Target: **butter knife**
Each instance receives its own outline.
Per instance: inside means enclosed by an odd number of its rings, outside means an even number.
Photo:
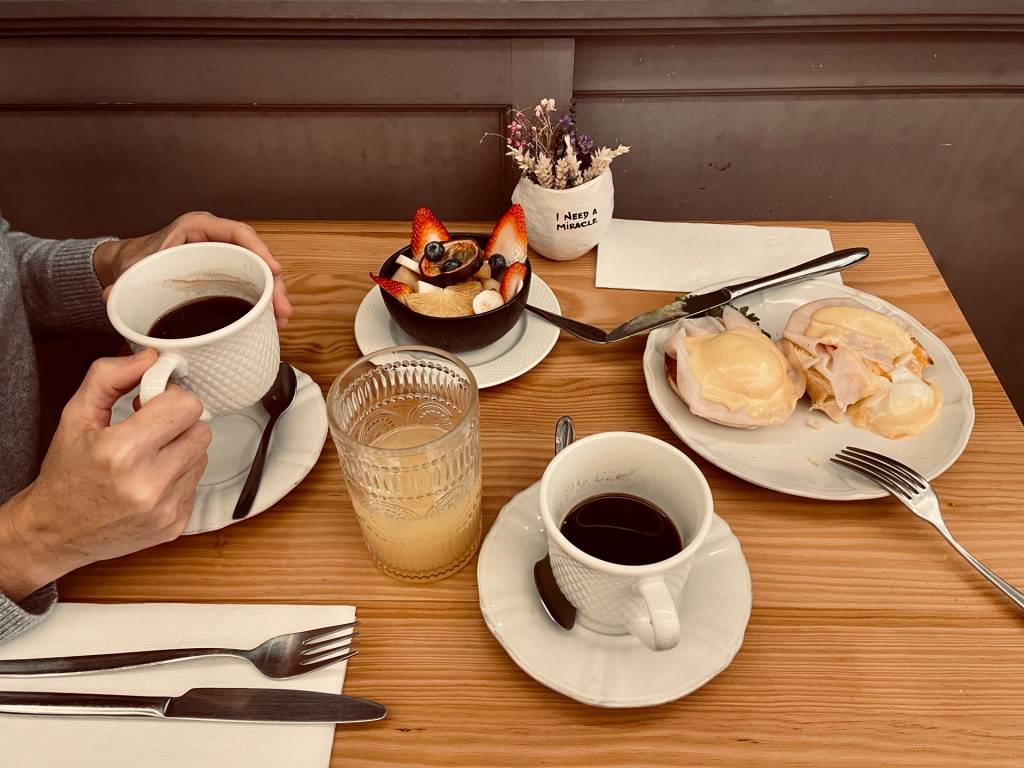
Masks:
[[[377,702],[348,696],[290,689],[232,688],[196,688],[176,697],[158,697],[100,694],[43,692],[0,692],[0,714],[89,717],[147,717],[169,719],[257,722],[304,722],[359,723],[379,720],[387,716],[386,708]]]
[[[826,275],[849,267],[865,259],[869,254],[869,249],[862,247],[840,250],[768,276],[698,294],[690,294],[662,307],[641,314],[623,323],[607,333],[606,343],[615,342],[650,331],[678,320],[700,314],[737,300],[742,297],[768,288],[779,287]]]

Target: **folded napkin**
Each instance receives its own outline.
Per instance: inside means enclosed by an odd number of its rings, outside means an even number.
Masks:
[[[596,287],[684,292],[726,283],[735,279],[764,276],[834,251],[828,230],[806,228],[662,222],[614,219],[598,248]],[[842,284],[841,277],[836,273],[827,278]]]
[[[58,765],[79,768],[188,768],[214,765],[220,768],[326,768],[330,761],[334,724],[306,724],[223,723],[135,718],[61,718],[0,715],[0,765],[4,768],[51,768]],[[181,647],[253,647],[271,636],[352,621],[356,613],[353,606],[269,605],[135,604],[115,605],[61,603],[44,623],[0,648],[0,658],[27,658]],[[64,677],[36,678],[0,677],[0,690],[54,691],[173,696],[195,687],[276,687],[340,693],[344,679],[345,663],[285,681],[268,680],[243,659],[210,658],[129,670]]]

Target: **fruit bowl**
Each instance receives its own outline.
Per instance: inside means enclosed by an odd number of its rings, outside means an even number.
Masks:
[[[418,341],[453,352],[473,350],[489,345],[509,332],[516,324],[524,311],[532,278],[532,266],[527,258],[526,273],[521,290],[509,301],[500,307],[480,314],[457,317],[433,317],[413,310],[387,291],[381,290],[381,295],[391,317],[400,328]],[[409,245],[395,253],[380,267],[379,275],[391,278],[399,267],[397,259],[401,256],[409,257],[413,248]],[[489,235],[472,233],[452,233],[453,238],[475,240],[482,249],[487,243]]]

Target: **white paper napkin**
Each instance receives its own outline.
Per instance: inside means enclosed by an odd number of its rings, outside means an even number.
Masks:
[[[204,766],[223,768],[326,768],[330,762],[334,724],[225,723],[125,718],[54,718],[0,715],[0,765],[4,768],[190,768]],[[61,603],[43,624],[0,647],[0,658],[25,658],[181,647],[252,647],[274,635],[349,622],[356,616],[353,606],[271,605],[134,604],[113,605]],[[285,681],[268,680],[242,659],[210,658],[130,670],[64,677],[26,678],[0,677],[0,690],[63,691],[141,695],[179,695],[193,687],[276,687],[340,693],[344,679],[345,663]]]
[[[684,292],[725,283],[734,279],[764,276],[831,252],[833,248],[828,230],[807,228],[661,222],[614,219],[598,248],[596,287]],[[827,278],[842,284],[839,274],[835,273]]]

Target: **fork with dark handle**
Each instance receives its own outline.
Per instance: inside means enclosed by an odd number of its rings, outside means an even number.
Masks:
[[[173,649],[23,660],[0,660],[0,676],[55,676],[140,667],[211,656],[229,656],[247,660],[269,679],[289,679],[348,659],[359,653],[351,648],[352,640],[358,633],[352,630],[359,622],[358,621],[277,636],[250,650],[219,648],[199,648]]]
[[[913,469],[887,456],[863,449],[848,446],[830,460],[850,470],[857,472],[891,493],[916,515],[931,524],[959,554],[1011,600],[1020,611],[1024,612],[1024,594],[1009,584],[972,555],[950,533],[943,519],[938,498],[929,482]]]

